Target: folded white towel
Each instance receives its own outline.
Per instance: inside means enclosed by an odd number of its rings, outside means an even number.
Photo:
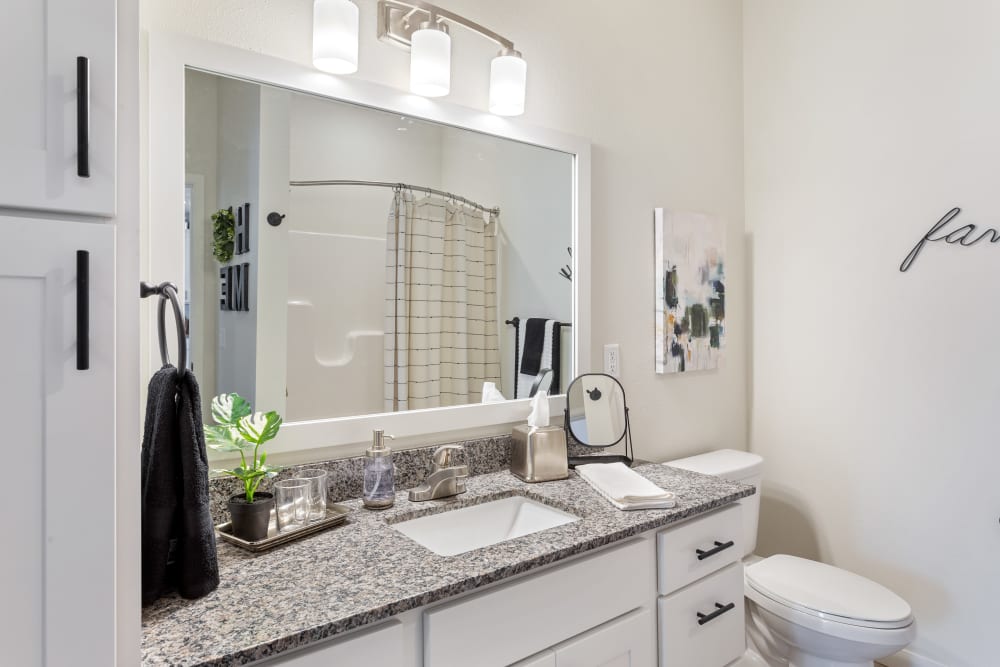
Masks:
[[[676,505],[676,495],[664,490],[629,468],[623,463],[609,463],[607,464],[588,464],[575,467],[577,473],[604,497],[621,510],[654,509],[670,508]]]

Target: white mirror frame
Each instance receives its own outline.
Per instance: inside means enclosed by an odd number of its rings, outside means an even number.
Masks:
[[[579,374],[590,366],[590,144],[588,140],[442,101],[428,99],[360,79],[330,75],[302,65],[253,52],[177,34],[150,33],[148,65],[148,176],[149,190],[146,233],[144,279],[150,282],[174,281],[183,295],[184,244],[178,221],[183,220],[185,165],[185,70],[189,68],[308,93],[562,151],[574,156],[573,258],[573,370]],[[461,431],[471,434],[526,420],[529,410],[528,398],[503,402],[344,417],[285,424],[268,449],[271,454],[355,445],[370,441],[372,429],[381,428],[397,437],[412,438]],[[144,378],[160,366],[154,308],[147,308],[141,333],[148,349],[143,362]],[[565,395],[551,397],[551,415],[563,415]],[[171,358],[177,358],[171,343]]]

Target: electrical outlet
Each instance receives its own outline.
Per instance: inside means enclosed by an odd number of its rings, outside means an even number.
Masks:
[[[620,348],[619,344],[606,344],[604,347],[604,372],[616,378],[620,378]]]

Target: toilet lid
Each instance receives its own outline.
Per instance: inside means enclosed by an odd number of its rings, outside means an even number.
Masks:
[[[758,562],[746,568],[747,583],[768,597],[808,612],[840,618],[846,622],[859,621],[879,624],[904,622],[911,618],[911,609],[905,600],[881,585],[853,573],[822,563],[787,555],[775,555]]]

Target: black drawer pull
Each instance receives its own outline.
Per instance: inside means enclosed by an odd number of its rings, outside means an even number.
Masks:
[[[696,549],[696,552],[698,560],[703,560],[734,546],[734,541],[731,540],[725,543],[718,541],[714,542],[715,547],[711,549],[707,550]]]
[[[700,612],[697,612],[698,622],[699,625],[703,625],[728,612],[735,608],[735,603],[732,602],[725,605],[719,603],[715,603],[716,610],[708,614],[704,614]]]
[[[89,72],[89,58],[80,55],[77,59],[77,172],[79,177],[90,178],[89,141],[89,127],[90,123],[89,116],[90,107]]]
[[[76,330],[77,340],[76,344],[77,360],[76,366],[78,370],[89,370],[89,252],[85,250],[78,250],[76,255],[77,263],[76,298]]]

